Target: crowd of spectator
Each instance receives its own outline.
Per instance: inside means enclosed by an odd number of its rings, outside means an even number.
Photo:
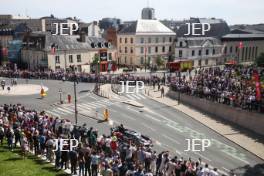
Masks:
[[[256,86],[255,82],[253,78],[253,73],[257,71],[259,76],[262,81],[264,80],[264,69],[260,68],[258,69],[251,67],[228,66],[223,69],[217,68],[202,69],[195,72],[194,76],[191,76],[188,78],[184,76],[182,77],[171,78],[171,85],[172,89],[190,95],[208,99],[209,100],[229,105],[234,107],[238,107],[243,109],[259,111],[264,108],[263,99],[263,90],[262,88],[261,97],[262,101],[258,101],[256,97]]]
[[[89,73],[79,72],[75,72],[77,73],[66,71],[68,72],[62,71],[39,71],[17,70],[15,71],[11,69],[0,69],[0,77],[12,78],[33,79],[46,79],[55,80],[72,81],[77,80],[75,81],[81,82],[98,83],[96,82],[103,83],[119,83],[119,81],[142,81],[146,84],[150,84],[154,81],[156,82],[163,81],[164,83],[164,78],[156,77],[158,76],[143,76],[135,75],[127,73],[121,74],[98,74],[100,75]]]
[[[122,125],[118,126],[120,133],[111,131],[109,135],[100,135],[96,129],[88,128],[86,124],[82,126],[74,126],[69,120],[56,118],[49,116],[44,112],[39,113],[34,110],[29,110],[20,104],[14,105],[5,105],[0,105],[0,141],[1,145],[5,145],[5,139],[10,150],[16,148],[21,148],[23,158],[26,159],[30,151],[32,154],[44,156],[49,162],[55,162],[56,169],[70,169],[72,174],[95,176],[99,175],[106,176],[151,176],[155,175],[164,176],[219,176],[218,172],[216,168],[212,169],[200,159],[196,161],[178,156],[173,156],[169,151],[165,151],[158,153],[150,146],[137,145],[131,141],[125,142],[122,138],[122,132],[126,128]],[[55,139],[76,139],[80,142],[77,147],[70,151],[68,145],[63,145],[63,151],[59,146],[55,152],[54,150],[56,147]]]

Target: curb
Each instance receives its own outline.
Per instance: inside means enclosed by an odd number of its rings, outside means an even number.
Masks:
[[[131,103],[128,101],[122,101],[122,103],[130,105],[135,107],[142,108],[145,106],[143,105],[139,104],[141,105],[136,105],[132,103]]]

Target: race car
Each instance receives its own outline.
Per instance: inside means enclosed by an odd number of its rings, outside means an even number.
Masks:
[[[143,145],[144,146],[152,146],[152,140],[147,136],[133,130],[123,128],[119,126],[111,129],[113,134],[115,134],[118,138],[119,139],[124,141],[125,142],[129,143],[130,141],[136,145],[139,146]]]

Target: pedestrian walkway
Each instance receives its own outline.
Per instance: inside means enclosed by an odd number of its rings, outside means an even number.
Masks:
[[[105,84],[100,86],[100,92],[97,94],[100,96],[107,98],[112,101],[112,100],[117,101],[134,106],[139,107],[145,107],[140,103],[138,101],[144,98],[146,98],[144,94],[142,92],[139,96],[139,94],[118,94],[113,92],[111,88],[111,84]]]
[[[243,148],[263,159],[264,159],[264,144],[251,137],[247,136],[247,135],[242,133],[237,130],[232,126],[226,124],[220,123],[216,120],[190,107],[186,106],[182,104],[178,104],[178,101],[165,96],[165,97],[161,98],[161,92],[156,89],[155,90],[151,87],[146,87],[146,96],[161,103],[165,104],[178,110],[184,113],[203,124],[230,140],[237,144]],[[168,86],[164,86],[165,94],[169,91],[169,87]]]
[[[120,102],[111,101],[108,99],[104,99],[102,100],[90,102],[82,102],[77,104],[77,107],[78,113],[83,114],[90,115],[94,115],[96,112],[97,111],[102,108],[106,108],[115,104],[117,105]],[[74,104],[64,104],[60,105],[57,105],[52,109],[44,111],[51,115],[61,118],[68,115],[73,115],[75,112],[75,108]]]

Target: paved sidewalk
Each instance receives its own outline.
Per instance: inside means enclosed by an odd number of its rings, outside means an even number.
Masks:
[[[146,95],[154,100],[172,107],[188,115],[189,116],[205,125],[218,133],[223,136],[244,148],[250,152],[253,153],[259,157],[263,159],[264,159],[264,144],[244,134],[243,134],[237,130],[232,126],[226,124],[220,123],[216,120],[194,109],[189,107],[182,104],[178,105],[178,101],[165,96],[165,97],[161,98],[161,93],[156,88],[154,91],[153,87],[146,87]],[[164,86],[165,94],[169,91],[169,87],[168,86]]]

